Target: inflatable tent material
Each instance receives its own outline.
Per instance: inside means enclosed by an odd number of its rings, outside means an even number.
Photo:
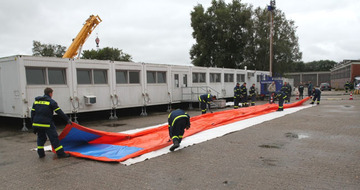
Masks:
[[[156,150],[163,148],[172,144],[169,138],[168,127],[166,124],[155,128],[148,129],[131,134],[108,132],[90,129],[74,123],[71,125],[67,125],[59,137],[60,141],[66,152],[76,157],[86,158],[100,161],[111,162],[121,162],[134,157]],[[276,104],[266,104],[239,109],[228,110],[191,117],[191,128],[184,133],[184,138],[205,130],[242,120],[254,117],[276,111],[279,106]],[[296,107],[302,104],[310,98],[309,97],[291,104],[285,104],[284,108]]]

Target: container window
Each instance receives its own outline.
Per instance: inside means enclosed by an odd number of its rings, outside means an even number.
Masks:
[[[179,86],[179,74],[174,74],[174,84],[175,88],[179,88],[180,84]]]
[[[154,71],[147,71],[147,83],[156,83],[156,72]]]
[[[237,82],[245,82],[245,74],[237,74]]]
[[[119,70],[117,71],[116,72],[116,83],[119,84],[126,84],[128,83],[127,78],[127,71]]]
[[[232,74],[226,74],[224,75],[225,81],[226,82],[234,82],[234,75]]]
[[[157,83],[166,83],[166,72],[157,72]]]
[[[66,73],[65,69],[50,69],[49,67],[48,72],[49,84],[66,84]]]
[[[105,70],[96,70],[92,71],[94,72],[94,84],[107,84],[107,71]]]
[[[91,70],[84,70],[80,69],[78,70],[77,71],[77,78],[78,84],[89,84],[93,83],[91,81]]]
[[[199,82],[201,83],[205,83],[206,81],[206,73],[199,73]]]
[[[27,84],[32,85],[42,84],[46,84],[45,75],[45,68],[26,68],[26,76]]]
[[[221,81],[221,74],[219,73],[210,73],[210,82],[213,83],[220,83]]]
[[[130,84],[140,84],[140,72],[138,71],[129,71],[129,80]]]
[[[198,73],[193,73],[192,75],[193,79],[193,83],[198,83]]]
[[[184,74],[183,77],[183,87],[187,87],[187,74]]]

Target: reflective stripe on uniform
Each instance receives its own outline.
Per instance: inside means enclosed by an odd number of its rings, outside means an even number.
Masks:
[[[283,106],[279,106],[279,108],[283,108]]]
[[[43,127],[50,127],[50,124],[43,124],[33,123],[32,126]]]
[[[173,126],[175,122],[178,118],[185,117],[189,117],[186,115],[180,115],[176,117],[173,121],[171,126]]]
[[[54,150],[57,151],[63,148],[63,146],[61,145]]]
[[[48,101],[35,101],[34,104],[48,105],[50,105],[50,102]]]
[[[184,137],[181,135],[179,135],[179,138],[182,139]]]
[[[35,111],[34,107],[33,109],[32,107],[32,111]]]
[[[44,149],[44,146],[38,146],[37,149]]]
[[[59,107],[54,110],[55,111],[56,111],[60,109]]]
[[[177,136],[173,136],[171,139],[177,138],[178,139],[180,138]]]

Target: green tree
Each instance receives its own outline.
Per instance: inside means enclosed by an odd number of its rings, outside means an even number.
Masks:
[[[269,70],[269,38],[270,34],[269,17],[269,12],[265,9],[258,8],[252,11],[252,7],[246,4],[242,4],[240,0],[233,0],[232,3],[227,4],[222,0],[217,1],[213,0],[211,5],[206,12],[202,5],[197,5],[191,13],[191,25],[193,28],[193,36],[196,42],[192,47],[190,51],[190,56],[194,65],[201,66],[213,66],[231,68],[242,68],[246,65],[248,69]],[[298,39],[296,35],[296,28],[293,21],[286,19],[285,14],[279,10],[275,10],[274,12],[273,58],[273,71],[282,74],[287,71],[297,62],[301,60],[302,55],[299,50]]]
[[[93,50],[84,50],[82,53],[82,57],[80,58],[87,59],[108,60],[117,61],[132,61],[132,59],[131,55],[127,54],[116,48],[105,47],[105,48],[97,50],[91,49]]]
[[[194,11],[191,12],[191,25],[194,30],[192,34],[196,41],[190,50],[190,54],[193,64],[198,66],[236,68],[243,67],[247,62],[247,56],[243,56],[250,53],[248,47],[252,38],[252,31],[251,8],[241,3],[237,0],[233,0],[232,4],[227,4],[222,0],[219,1],[213,0],[212,5],[206,12],[201,4],[194,7]]]
[[[309,62],[305,64],[305,69],[303,70],[307,72],[316,71],[330,71],[330,69],[334,67],[337,63],[335,61],[327,60],[318,60],[320,61],[315,61]]]
[[[33,56],[37,56],[52,57],[61,57],[64,55],[66,47],[64,46],[59,45],[55,44],[42,44],[38,41],[33,41],[33,49],[32,47]]]

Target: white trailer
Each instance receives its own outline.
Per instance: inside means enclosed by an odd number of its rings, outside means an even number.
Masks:
[[[19,55],[0,58],[0,116],[23,118],[29,118],[32,105],[36,96],[43,95],[43,90],[47,87],[51,87],[54,91],[54,98],[65,113],[70,114],[106,110],[113,110],[132,107],[143,107],[155,105],[197,101],[198,95],[209,92],[220,98],[233,98],[233,89],[237,82],[241,83],[246,82],[248,88],[254,83],[259,90],[260,85],[259,78],[270,73],[266,71],[258,71],[234,69],[197,67],[186,65],[173,65],[93,60],[24,56]],[[146,116],[146,110],[143,111]]]

